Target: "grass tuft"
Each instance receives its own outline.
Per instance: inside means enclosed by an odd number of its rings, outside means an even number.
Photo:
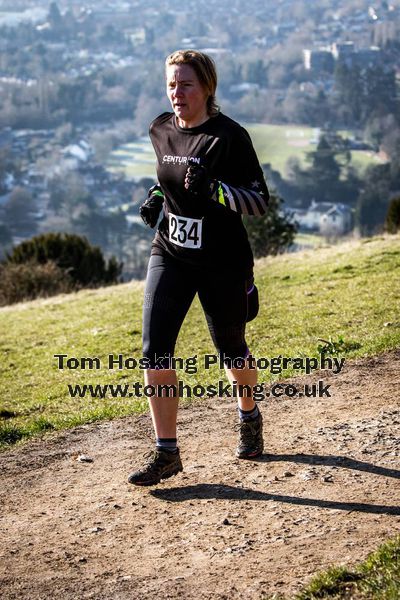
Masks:
[[[29,435],[25,430],[13,424],[0,424],[0,445],[7,446],[15,444],[21,440]]]
[[[343,567],[332,567],[325,572],[319,574],[314,578],[305,591],[301,592],[296,596],[296,600],[313,600],[336,597],[339,594],[346,594],[349,589],[353,587],[353,583],[360,580],[360,575],[352,572]]]
[[[325,572],[316,575],[308,585],[301,592],[296,595],[294,600],[318,600],[322,599],[339,600],[398,600],[400,596],[400,535],[395,538],[381,545],[378,550],[370,554],[365,561],[353,570],[342,567],[332,567]]]

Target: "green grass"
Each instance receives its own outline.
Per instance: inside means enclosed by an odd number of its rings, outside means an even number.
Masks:
[[[309,167],[306,158],[307,154],[316,150],[316,144],[309,143],[315,136],[315,129],[305,126],[289,125],[249,124],[245,126],[249,132],[261,163],[269,163],[284,176],[286,175],[286,164],[289,157],[293,156],[297,157],[304,168]],[[351,151],[352,165],[358,169],[363,170],[370,164],[379,164],[382,160],[375,154],[368,151]],[[344,131],[340,132],[344,137],[348,137],[348,132]]]
[[[125,173],[127,177],[136,179],[146,177],[156,178],[155,160],[155,155],[151,143],[149,139],[144,139],[131,143],[125,144],[111,153],[110,157],[106,164],[111,171],[121,171]]]
[[[313,233],[297,232],[295,236],[294,243],[300,247],[305,249],[308,248],[318,248],[323,247],[328,245],[324,237],[318,234]],[[339,243],[344,242],[341,239]]]
[[[293,156],[297,157],[305,168],[308,166],[306,160],[307,153],[315,151],[317,145],[308,143],[315,137],[315,130],[310,127],[295,125],[243,124],[249,132],[261,163],[269,163],[284,176],[286,168],[286,163],[289,157]],[[155,156],[150,141],[145,138],[136,142],[123,145],[112,153],[108,162],[108,166],[112,170],[125,172],[127,176],[134,178],[147,177],[155,177]],[[382,161],[375,153],[364,151],[351,151],[353,166],[362,171],[370,164],[376,164]],[[341,132],[345,137],[349,132]]]
[[[69,397],[67,384],[111,384],[143,381],[143,370],[109,370],[106,365],[109,354],[122,354],[125,358],[141,356],[141,318],[143,283],[138,282],[95,290],[84,290],[78,293],[24,303],[0,309],[0,359],[0,443],[6,446],[46,431],[56,430],[100,419],[106,419],[146,410],[146,399],[129,398],[81,399]],[[256,262],[256,278],[260,293],[260,314],[247,328],[247,342],[256,357],[298,356],[318,356],[318,338],[336,341],[343,339],[347,358],[377,354],[400,345],[400,236],[370,239],[263,259]],[[198,355],[198,372],[190,375],[181,370],[178,376],[189,385],[208,385],[226,377],[216,366],[206,371],[202,366],[204,354],[213,354],[214,350],[197,297],[181,330],[175,354],[183,358]],[[70,357],[98,357],[102,364],[101,370],[77,369],[59,369],[54,354],[66,354]],[[280,374],[271,376],[269,370],[259,371],[259,382],[303,373],[289,368]]]
[[[313,128],[295,125],[246,124],[245,126],[251,137],[259,159],[261,163],[270,163],[273,169],[278,170],[284,177],[286,164],[289,157],[294,156],[298,158],[304,167],[306,165],[305,158],[307,153],[316,149],[316,144],[312,145],[308,142],[314,137]]]
[[[359,600],[363,599],[374,600],[397,600],[400,596],[400,535],[394,539],[381,545],[377,551],[369,555],[366,560],[353,570],[342,567],[333,567],[323,573],[316,575],[306,588],[295,596],[295,600],[315,600],[319,599],[344,600]]]

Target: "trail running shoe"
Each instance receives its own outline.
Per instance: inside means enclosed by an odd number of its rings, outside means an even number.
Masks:
[[[258,417],[254,420],[241,422],[237,425],[237,429],[239,432],[239,441],[236,450],[236,456],[239,458],[254,458],[260,456],[263,451],[263,437],[262,430],[263,422],[261,412],[260,412]]]
[[[147,455],[148,461],[142,468],[130,474],[128,478],[128,482],[139,486],[148,486],[158,484],[163,479],[165,479],[177,474],[183,470],[182,462],[181,462],[179,450],[175,453],[168,452],[161,449],[155,449]]]

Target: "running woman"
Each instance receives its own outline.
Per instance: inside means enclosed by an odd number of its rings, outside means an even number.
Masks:
[[[143,309],[143,355],[150,366],[145,372],[145,385],[178,385],[176,372],[171,366],[169,358],[173,356],[179,331],[196,293],[199,297],[214,345],[223,360],[229,382],[253,387],[257,381],[257,371],[246,364],[242,369],[231,368],[233,359],[246,358],[250,352],[245,339],[245,324],[258,313],[258,298],[253,276],[253,256],[242,219],[242,214],[260,216],[267,211],[269,195],[261,168],[247,131],[220,111],[216,101],[217,74],[213,60],[205,54],[194,50],[183,50],[172,53],[166,60],[166,77],[167,95],[173,111],[161,114],[150,125],[150,136],[157,158],[158,183],[149,190],[149,195],[140,210],[144,222],[152,228],[157,224],[161,208],[163,213],[153,240],[147,275]],[[177,415],[179,397],[155,396],[148,399],[157,445],[149,456],[148,462],[129,476],[128,481],[136,485],[153,485],[183,470],[177,440]],[[236,452],[238,458],[255,458],[263,452],[262,416],[252,394],[238,397],[239,427],[239,440]]]

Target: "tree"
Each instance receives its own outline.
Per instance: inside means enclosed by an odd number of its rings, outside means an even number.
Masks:
[[[60,214],[62,208],[67,204],[68,196],[68,192],[62,184],[63,183],[61,178],[56,176],[49,181],[48,185],[49,195],[50,193],[48,207],[53,210],[56,215]]]
[[[396,170],[399,171],[400,169],[400,158],[399,154],[400,148],[400,128],[398,124],[394,122],[390,130],[384,136],[382,140],[382,148],[385,153],[390,157],[391,165],[391,174],[393,175]]]
[[[139,136],[147,134],[150,122],[162,111],[162,103],[153,97],[149,98],[147,94],[141,93],[138,100],[135,112],[134,123],[135,133]]]
[[[400,197],[394,197],[390,202],[386,216],[385,224],[385,228],[388,233],[394,234],[400,231]]]
[[[328,142],[326,137],[322,135],[315,152],[310,152],[307,157],[307,161],[311,163],[310,175],[314,182],[315,181],[318,186],[323,187],[337,182],[340,176],[340,166],[335,158],[336,152]]]
[[[37,228],[32,214],[36,208],[35,203],[30,192],[26,189],[21,187],[15,187],[12,192],[5,206],[5,221],[12,231],[16,232],[27,231],[31,232]]]
[[[383,229],[387,215],[391,198],[398,198],[400,186],[400,160],[394,155],[391,162],[368,167],[364,175],[363,182],[363,187],[357,201],[356,212],[356,220],[362,234],[366,235],[370,235],[375,232]]]
[[[5,254],[5,252],[11,248],[12,244],[12,238],[11,231],[4,225],[0,223],[0,260],[2,259]]]
[[[394,69],[386,65],[383,65],[378,68],[374,67],[370,67],[362,72],[363,92],[363,105],[364,119],[371,114],[378,114],[385,115],[396,111],[396,99],[397,95],[396,84],[396,78]]]
[[[17,170],[16,159],[13,157],[11,149],[9,146],[3,146],[0,150],[0,195],[5,194],[8,188],[7,180],[7,176],[12,174]]]
[[[267,69],[262,59],[260,58],[254,58],[256,59],[251,59],[247,62],[244,63],[244,79],[249,82],[258,84],[263,87],[266,87],[267,75]]]
[[[0,264],[0,306],[3,306],[26,300],[30,300],[40,297],[46,297],[58,294],[74,291],[76,286],[67,273],[58,267],[51,261],[44,264],[32,263],[17,264],[9,263]]]
[[[277,194],[272,192],[270,196],[268,211],[261,217],[244,217],[244,221],[248,234],[249,240],[256,258],[268,255],[275,255],[281,253],[290,246],[293,242],[297,227],[287,215],[282,214],[281,207],[283,200]]]
[[[351,125],[360,121],[361,117],[362,85],[361,80],[361,76],[359,67],[355,65],[350,67],[343,61],[338,61],[336,65],[334,75],[335,85],[335,89],[337,96],[337,103],[338,107],[343,106],[346,108],[347,118],[343,112],[343,123],[346,125]]]
[[[52,28],[56,30],[60,30],[63,26],[63,19],[60,12],[58,5],[54,2],[52,2],[49,7],[49,11],[48,16],[49,22]]]
[[[0,223],[0,246],[6,246],[11,244],[12,242],[12,236],[10,230],[4,225]]]
[[[365,125],[372,115],[384,115],[396,111],[396,85],[395,72],[393,68],[384,64],[362,68],[356,64],[349,66],[340,60],[335,67],[335,75],[336,107],[344,118],[343,123],[347,125],[353,125],[358,123]],[[341,110],[345,106],[345,111]],[[346,122],[346,114],[348,119]]]
[[[74,208],[82,203],[89,206],[94,206],[94,202],[85,184],[83,176],[77,171],[65,172],[54,176],[49,183],[49,190],[50,194],[49,205],[52,210],[57,214],[64,212],[70,217]],[[46,163],[40,165],[42,169],[48,168]]]
[[[91,287],[103,284],[117,283],[122,270],[122,264],[117,262],[115,257],[111,257],[107,264],[100,249],[95,246],[91,246],[86,238],[74,234],[60,233],[50,233],[37,236],[20,244],[14,248],[11,254],[7,256],[6,262],[16,264],[35,263],[44,264],[51,261],[66,272],[75,284],[84,287]]]
[[[306,160],[311,164],[310,170],[305,171],[292,168],[292,174],[296,174],[296,182],[300,190],[300,195],[304,198],[313,198],[318,202],[354,202],[358,189],[358,181],[354,171],[350,167],[351,155],[345,143],[338,135],[327,132],[321,138],[316,151],[308,153]],[[340,178],[344,168],[347,175],[345,182]]]
[[[54,138],[56,142],[62,145],[67,145],[73,139],[74,129],[73,124],[66,122],[61,125],[55,130],[55,136]]]
[[[72,81],[60,82],[57,97],[58,105],[67,110],[67,120],[73,122],[82,112],[86,107],[86,102],[89,90],[88,82],[82,76],[77,79]]]
[[[103,246],[107,245],[107,223],[108,217],[94,207],[90,207],[82,203],[75,207],[72,217],[72,222],[74,230],[88,239],[91,243],[99,246]]]
[[[362,235],[371,235],[378,232],[383,226],[387,212],[388,202],[390,195],[390,164],[386,164],[369,167],[366,171],[363,182],[364,188],[361,192],[357,200],[355,217],[357,225]]]
[[[366,236],[377,234],[383,227],[383,223],[387,209],[387,204],[381,201],[376,191],[368,190],[360,195],[357,202],[355,217],[361,235]]]

